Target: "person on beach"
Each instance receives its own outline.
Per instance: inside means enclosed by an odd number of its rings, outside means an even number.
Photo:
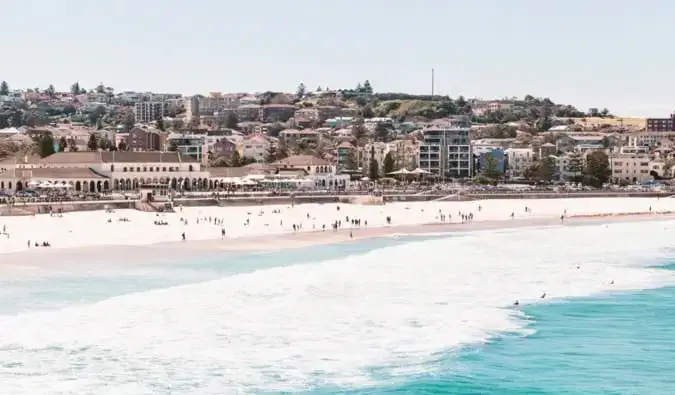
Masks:
[[[182,241],[185,241],[186,240],[186,236],[184,232],[183,232],[181,236],[182,237]]]
[[[564,214],[560,216],[561,224],[564,223],[564,218],[565,218]]]
[[[221,230],[221,239],[225,237],[226,233],[225,229],[223,227]]]

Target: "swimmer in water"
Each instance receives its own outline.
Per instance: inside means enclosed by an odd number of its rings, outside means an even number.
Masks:
[[[546,293],[544,293],[541,295],[541,299],[545,299],[546,297]]]
[[[517,299],[514,303],[514,306],[518,306],[519,305],[519,301]]]

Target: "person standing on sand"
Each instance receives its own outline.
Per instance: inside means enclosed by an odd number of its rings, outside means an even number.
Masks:
[[[186,236],[184,232],[183,232],[181,236],[182,237],[182,241],[185,241],[186,240]]]

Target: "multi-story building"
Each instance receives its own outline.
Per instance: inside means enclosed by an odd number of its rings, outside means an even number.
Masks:
[[[161,131],[135,127],[130,131],[127,137],[127,149],[130,151],[160,151],[164,150],[166,135],[163,135]]]
[[[343,142],[336,148],[337,158],[337,163],[338,171],[349,170],[356,170],[352,168],[357,166],[356,159],[356,149],[353,145],[348,142]]]
[[[648,118],[646,122],[647,132],[675,132],[675,113],[668,118]]]
[[[159,118],[164,117],[166,113],[168,105],[166,102],[137,102],[134,107],[135,123],[147,123],[155,121]]]
[[[253,159],[257,162],[264,162],[267,154],[270,148],[270,142],[261,134],[254,134],[238,142],[237,147],[240,156]]]
[[[292,105],[282,104],[271,104],[262,106],[259,116],[260,120],[264,122],[286,122],[289,118],[293,117],[296,107]]]
[[[509,148],[504,151],[506,158],[506,176],[512,179],[515,179],[524,177],[527,169],[534,163],[535,157],[533,150],[530,148]]]
[[[208,150],[205,136],[201,135],[181,134],[170,134],[167,139],[167,146],[173,148],[183,156],[193,158],[197,161],[204,164],[208,163]]]
[[[420,146],[418,165],[422,169],[437,175],[443,179],[452,178],[467,178],[472,176],[473,158],[469,136],[470,129],[468,117],[461,118],[448,121],[448,123],[435,125],[422,130],[422,139]]]
[[[237,117],[240,122],[255,121],[259,119],[259,115],[261,110],[261,106],[257,104],[245,104],[237,107],[236,112]]]
[[[610,165],[612,181],[616,183],[622,182],[631,183],[643,182],[652,179],[651,174],[653,157],[647,154],[633,154],[619,153],[610,156]]]
[[[505,153],[503,149],[498,147],[481,147],[479,148],[474,148],[473,152],[476,158],[475,166],[475,173],[479,173],[485,170],[485,165],[488,159],[488,155],[494,158],[496,166],[495,171],[501,174],[504,174],[506,169],[506,157]]]
[[[308,145],[317,145],[320,140],[320,134],[313,130],[300,130],[288,129],[280,132],[279,137],[283,141],[288,145],[294,145],[303,142]]]

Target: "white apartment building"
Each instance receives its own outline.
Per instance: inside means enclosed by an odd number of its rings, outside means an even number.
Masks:
[[[618,183],[620,182],[637,183],[654,179],[649,172],[653,170],[658,173],[663,171],[663,166],[655,162],[652,156],[645,154],[633,154],[619,153],[613,155],[609,158],[610,162],[611,176],[613,182]]]
[[[530,148],[509,148],[504,151],[507,163],[506,170],[506,176],[511,179],[524,177],[526,170],[533,165],[535,157],[533,150]]]
[[[241,157],[251,158],[259,162],[264,162],[271,144],[265,137],[259,134],[255,134],[241,140],[237,144],[237,150]]]
[[[163,118],[165,116],[168,106],[167,102],[137,102],[134,107],[135,123],[149,123],[154,121],[161,117]]]

